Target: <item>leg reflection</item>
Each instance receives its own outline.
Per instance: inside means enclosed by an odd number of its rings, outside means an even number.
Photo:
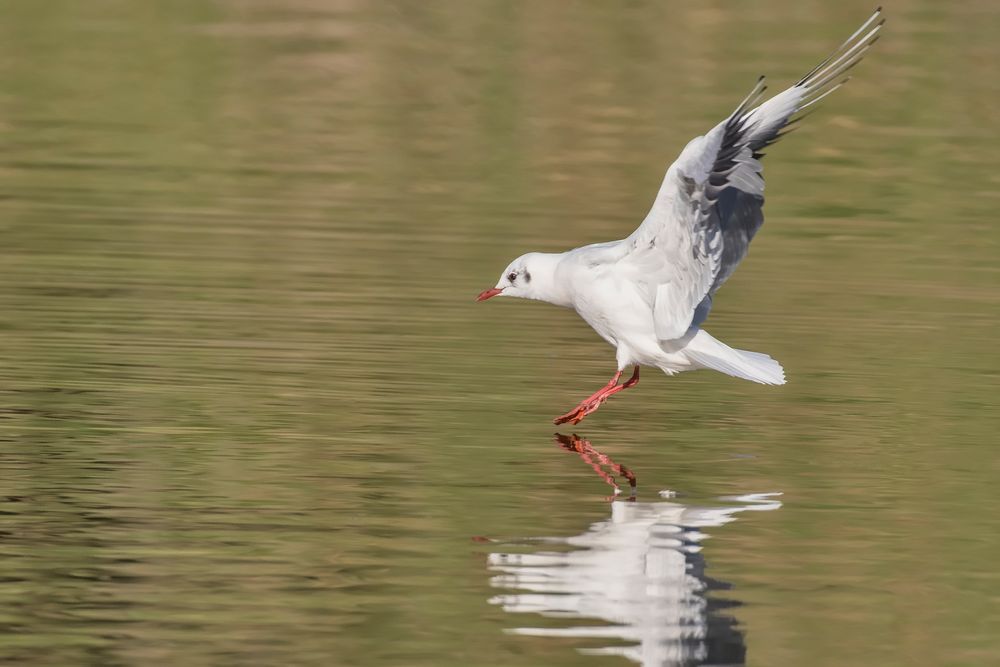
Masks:
[[[616,463],[609,457],[596,450],[589,441],[575,434],[567,436],[556,432],[555,440],[565,450],[576,453],[586,463],[608,484],[612,486],[616,496],[622,492],[615,477],[604,470],[601,466],[606,466],[619,475],[626,478],[630,487],[630,501],[635,499],[637,488],[637,481],[634,473],[623,465]]]

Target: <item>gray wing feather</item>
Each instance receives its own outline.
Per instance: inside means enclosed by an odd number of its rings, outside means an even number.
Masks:
[[[622,260],[633,273],[653,310],[657,336],[663,340],[678,338],[707,317],[713,294],[730,276],[747,253],[750,242],[763,223],[764,185],[761,162],[762,150],[789,132],[790,126],[802,117],[800,113],[846,82],[845,75],[863,56],[877,39],[882,23],[879,9],[829,57],[791,87],[758,105],[765,88],[762,76],[746,98],[729,117],[706,134],[691,141],[667,172],[652,208],[640,227],[625,241],[626,250]]]
[[[763,209],[764,197],[733,187],[722,191],[711,211],[711,224],[717,226],[722,232],[722,254],[720,258],[720,265],[709,292],[714,293],[731,275],[747,253],[750,242],[764,222]]]

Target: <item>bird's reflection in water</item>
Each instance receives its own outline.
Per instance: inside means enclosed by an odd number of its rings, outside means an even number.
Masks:
[[[708,592],[731,587],[706,575],[701,543],[707,536],[705,530],[736,521],[736,514],[750,510],[765,511],[780,508],[777,492],[723,498],[717,506],[695,506],[672,501],[642,502],[636,499],[634,473],[597,451],[588,441],[575,436],[556,436],[562,448],[577,454],[617,491],[616,475],[628,481],[633,494],[610,503],[611,515],[577,536],[544,538],[545,549],[531,553],[490,553],[489,560],[493,587],[519,592],[495,596],[491,601],[511,613],[529,612],[557,619],[592,619],[605,622],[522,627],[509,631],[519,635],[614,640],[614,645],[580,651],[600,655],[619,655],[644,666],[737,665],[744,663],[746,651],[745,638],[735,619],[722,611],[740,603]]]

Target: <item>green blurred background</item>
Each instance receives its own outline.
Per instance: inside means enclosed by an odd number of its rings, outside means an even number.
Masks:
[[[608,515],[605,485],[553,442],[551,420],[607,380],[615,355],[574,313],[535,303],[471,301],[516,255],[624,237],[642,220],[666,168],[687,141],[724,118],[763,72],[775,91],[808,71],[870,14],[861,1],[672,2],[261,0],[5,0],[0,17],[0,662],[22,665],[618,665],[622,658],[581,655],[574,640],[505,634],[520,621],[494,605],[482,535],[503,539],[577,535]],[[652,372],[577,428],[599,449],[636,471],[642,501],[667,488],[704,503],[727,493],[782,492],[783,508],[721,528],[703,551],[709,574],[730,583],[749,665],[983,665],[1000,663],[1000,466],[998,460],[1000,189],[1000,5],[991,0],[906,0],[886,6],[886,33],[847,85],[767,155],[768,218],[745,263],[717,298],[707,329],[734,347],[768,352],[784,364],[789,383],[772,389],[705,372],[670,378]]]

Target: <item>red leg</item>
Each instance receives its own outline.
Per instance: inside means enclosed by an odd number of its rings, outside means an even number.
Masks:
[[[617,382],[622,373],[618,371],[607,385],[580,403],[576,408],[554,420],[555,425],[569,422],[575,425],[582,421],[584,417],[595,411],[611,396],[638,383],[640,366],[636,365],[632,377],[624,383],[618,386]]]
[[[617,382],[621,375],[621,371],[618,371],[606,385],[596,392],[579,403],[574,409],[563,415],[555,419],[553,423],[561,424],[570,420],[592,402],[598,400],[606,393],[614,388],[617,384]]]
[[[571,420],[593,402],[599,400],[605,394],[615,388],[622,373],[619,370],[606,385],[596,392],[582,401],[572,410],[554,420],[554,424],[561,424]]]

